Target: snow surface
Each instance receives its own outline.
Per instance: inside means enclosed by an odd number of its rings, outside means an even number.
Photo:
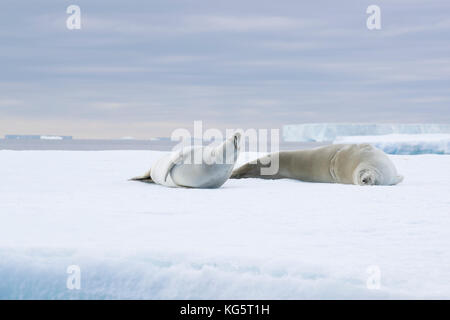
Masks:
[[[288,180],[271,181],[254,179],[230,180],[220,189],[210,190],[169,188],[126,180],[146,171],[162,153],[152,151],[0,151],[0,298],[40,298],[44,299],[65,298],[168,298],[256,299],[349,298],[450,298],[450,155],[391,156],[405,180],[401,185],[364,187],[351,185],[319,184]],[[66,289],[68,265],[78,265],[81,269],[81,290]],[[367,289],[368,266],[379,266],[381,273],[381,289]]]
[[[327,141],[334,141],[339,136],[358,136],[375,135],[398,134],[429,134],[450,133],[450,124],[384,124],[362,123],[309,123],[307,124],[295,124],[283,126],[283,140],[287,142],[299,142],[314,141],[318,142]]]
[[[390,134],[392,135],[369,136],[359,136],[337,137],[333,143],[339,144],[342,143],[369,143],[389,154],[450,154],[450,134],[416,134],[409,135],[397,134]]]

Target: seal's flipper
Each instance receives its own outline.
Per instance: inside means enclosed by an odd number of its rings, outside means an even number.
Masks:
[[[183,162],[183,160],[185,155],[183,152],[183,150],[179,150],[181,151],[177,153],[173,156],[172,157],[170,162],[166,170],[166,172],[164,176],[164,182],[166,182],[168,177],[171,173],[172,169],[177,165]]]
[[[261,173],[261,169],[268,166],[263,166],[259,160],[258,159],[257,163],[247,163],[238,168],[233,171],[231,176],[230,179],[254,178],[267,179],[282,179],[283,177],[278,174],[274,175],[262,175]]]
[[[164,181],[167,181],[167,178],[171,172],[171,171],[176,164],[174,161],[173,163],[171,163],[167,170],[166,175],[165,173]]]
[[[393,185],[399,184],[400,183],[404,180],[404,176],[402,175],[397,175],[397,177],[396,181]]]
[[[253,171],[257,171],[258,170],[254,170],[256,166],[255,164],[253,165],[249,163],[247,163],[234,170],[233,171],[230,177],[230,179],[239,179],[244,178],[255,177],[255,175]]]
[[[154,183],[154,182],[151,177],[151,171],[150,169],[147,173],[142,176],[136,177],[129,179],[132,181],[138,181],[148,183]]]

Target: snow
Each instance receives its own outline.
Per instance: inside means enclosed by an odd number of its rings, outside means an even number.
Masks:
[[[400,134],[390,134],[392,135],[369,136],[359,136],[337,137],[333,143],[369,143],[389,154],[450,154],[450,134],[414,134],[410,135]]]
[[[363,123],[310,123],[308,124],[295,124],[283,126],[283,139],[287,142],[299,142],[314,141],[318,142],[327,141],[334,141],[339,136],[357,136],[376,135],[399,134],[431,134],[450,133],[450,124],[385,124]]]
[[[157,185],[134,182],[126,179],[144,173],[162,153],[154,151],[0,151],[0,299],[21,298],[47,299],[134,298],[169,299],[193,298],[230,299],[307,299],[450,298],[450,201],[448,194],[450,183],[450,155],[391,156],[406,181],[397,186],[362,186],[308,183],[290,180],[271,181],[254,179],[230,180],[220,189],[211,190],[167,188]],[[70,264],[81,267],[81,290],[66,289],[67,268]],[[381,272],[380,290],[367,288],[369,266],[378,266]]]

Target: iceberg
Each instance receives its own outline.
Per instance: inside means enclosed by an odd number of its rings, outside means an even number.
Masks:
[[[57,136],[40,136],[40,139],[43,140],[63,140],[63,137]]]
[[[333,144],[346,143],[369,143],[389,154],[405,155],[428,154],[450,154],[450,134],[389,134],[391,135],[369,136],[354,136],[338,137],[334,140]]]
[[[45,135],[18,135],[12,134],[14,135],[5,135],[5,140],[71,140],[74,138],[71,136],[65,136]]]
[[[334,141],[339,136],[372,136],[394,134],[450,134],[450,124],[385,124],[363,123],[312,123],[308,124],[293,124],[283,126],[283,140],[286,142],[315,142]]]

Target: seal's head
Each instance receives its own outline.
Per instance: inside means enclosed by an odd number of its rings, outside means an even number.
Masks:
[[[239,132],[235,132],[232,136],[225,141],[226,147],[226,156],[225,154],[226,159],[225,163],[233,164],[236,162],[239,155],[240,149],[241,139],[241,135]]]
[[[370,145],[362,144],[364,145],[360,145],[360,152],[359,156],[361,160],[359,165],[355,169],[353,173],[353,178],[354,184],[363,185],[395,185],[399,183],[403,180],[403,176],[399,175],[394,164],[384,152]]]

